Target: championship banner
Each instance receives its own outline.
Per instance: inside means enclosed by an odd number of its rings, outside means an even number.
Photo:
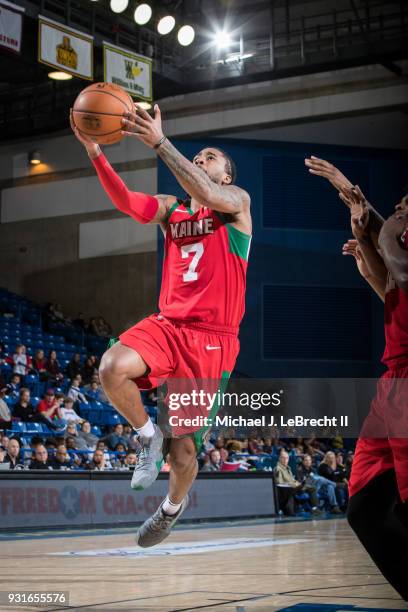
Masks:
[[[140,99],[148,101],[152,101],[152,60],[146,57],[121,48],[104,41],[103,46],[104,68],[104,81],[113,83],[119,85],[131,95]]]
[[[4,0],[0,0],[0,46],[19,54],[21,50],[22,27],[23,13],[25,9],[22,8]]]
[[[54,67],[83,79],[89,80],[93,80],[93,37],[82,33],[74,29],[60,24],[47,18],[39,16],[39,34],[38,61],[49,66]]]

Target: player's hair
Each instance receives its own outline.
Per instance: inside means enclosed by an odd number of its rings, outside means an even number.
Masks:
[[[232,158],[227,152],[222,149],[218,147],[213,147],[222,154],[226,162],[226,167],[225,169],[227,173],[231,176],[231,184],[234,184],[237,178],[237,171],[235,163]]]

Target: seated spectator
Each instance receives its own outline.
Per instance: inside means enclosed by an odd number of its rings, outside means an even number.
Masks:
[[[6,386],[6,395],[14,399],[18,399],[19,395],[19,391],[21,383],[21,376],[18,374],[13,374],[10,379],[10,381]]]
[[[65,445],[62,444],[57,447],[55,455],[51,462],[52,468],[56,470],[67,470],[71,469],[73,462],[72,458],[68,454],[67,449]]]
[[[19,392],[19,398],[17,402],[13,408],[13,417],[23,422],[39,422],[42,420],[36,418],[40,415],[36,413],[35,409],[32,405],[30,399],[31,401],[30,389],[22,387]]]
[[[88,327],[86,320],[86,319],[83,312],[79,312],[76,319],[75,319],[71,322],[85,331],[86,331]],[[73,377],[72,375],[71,378]]]
[[[124,467],[130,470],[134,470],[137,463],[137,456],[135,452],[131,450],[129,450],[126,455],[124,462]]]
[[[68,422],[81,423],[84,421],[76,412],[73,407],[74,402],[72,398],[66,396],[63,400],[63,404],[60,409],[61,417],[62,419]]]
[[[94,454],[93,455],[92,461],[88,464],[87,469],[101,471],[103,471],[112,468],[107,467],[104,452],[101,450],[95,450]]]
[[[126,457],[126,448],[123,443],[119,442],[116,446],[114,450],[116,454],[115,457],[114,461],[111,465],[115,468],[121,468],[124,466]]]
[[[0,443],[5,451],[7,451],[9,442],[9,439],[7,435],[0,431],[1,435]]]
[[[77,433],[77,437],[83,439],[88,449],[95,449],[96,445],[98,441],[98,437],[91,433],[91,426],[89,421],[83,421],[81,427],[80,431]]]
[[[8,469],[9,467],[9,462],[4,461],[5,458],[7,453],[5,448],[4,448],[2,444],[0,444],[0,464],[3,464],[3,468]]]
[[[86,384],[90,384],[92,377],[97,371],[96,367],[95,367],[93,359],[89,356],[88,356],[84,364],[81,369],[81,373],[82,379]]]
[[[44,351],[43,349],[38,349],[35,354],[32,364],[32,370],[38,375],[41,382],[48,380],[49,376],[47,369],[47,362],[45,358]]]
[[[228,456],[228,452],[225,448],[225,437],[223,436],[218,436],[216,440],[214,445],[215,449],[219,450],[221,463],[222,463],[227,460]]]
[[[17,469],[15,467],[24,468],[23,461],[20,456],[20,441],[16,438],[10,438],[5,456],[4,455],[3,463],[9,463],[9,469]]]
[[[85,394],[89,399],[103,402],[110,403],[105,393],[101,384],[100,383],[99,375],[100,374],[96,373],[92,375],[91,382],[84,386],[83,390]]]
[[[294,495],[303,491],[308,493],[311,502],[313,514],[320,514],[318,507],[318,501],[316,492],[316,488],[313,484],[301,483],[295,478],[289,465],[289,455],[285,450],[281,450],[277,464],[274,470],[274,475],[278,490],[279,506],[285,515],[290,516],[295,516]]]
[[[52,380],[57,385],[63,380],[63,376],[58,359],[57,360],[57,355],[55,350],[51,350],[48,358],[46,362],[46,370],[50,380]]]
[[[53,389],[49,388],[46,392],[45,396],[39,403],[37,407],[37,412],[45,416],[50,422],[54,419],[61,419],[60,408],[59,402],[55,396],[55,393]]]
[[[96,450],[99,450],[103,452],[105,457],[105,465],[108,469],[112,469],[112,463],[111,465],[110,455],[107,449],[103,440],[99,440],[96,446]]]
[[[77,377],[81,372],[81,357],[80,353],[75,353],[74,355],[68,364],[66,368],[66,375],[67,373],[69,379],[71,380]]]
[[[71,450],[89,450],[88,446],[83,437],[78,435],[76,424],[72,422],[68,422],[65,432],[65,436],[66,446]],[[73,446],[68,440],[69,438],[73,438]]]
[[[4,386],[0,391],[0,427],[9,428],[11,425],[11,412],[9,407],[4,399],[7,390]]]
[[[305,454],[300,465],[298,466],[297,473],[297,480],[302,483],[317,487],[316,488],[317,495],[321,490],[330,505],[331,511],[333,514],[337,514],[341,513],[336,496],[336,484],[332,481],[322,476],[319,476],[312,466],[312,459],[309,454]]]
[[[48,457],[48,452],[46,448],[43,444],[40,444],[35,447],[34,459],[32,459],[29,465],[29,469],[36,469],[47,470],[52,469],[51,463]]]
[[[122,443],[127,449],[127,443],[126,439],[123,435],[123,424],[117,423],[114,427],[113,431],[109,434],[100,439],[105,442],[110,450],[114,450],[118,443]]]
[[[208,458],[207,462],[204,458],[204,464],[200,471],[204,472],[209,472],[220,471],[222,464],[220,451],[217,448],[209,452]]]
[[[13,373],[21,376],[25,376],[27,374],[28,370],[29,361],[28,357],[26,353],[26,347],[22,344],[18,344],[16,347],[15,352],[12,358],[13,366]]]
[[[100,337],[109,338],[112,334],[112,329],[110,325],[106,321],[103,317],[99,316],[100,317],[95,317],[91,319],[89,327],[89,331]]]
[[[345,477],[345,470],[337,465],[336,457],[334,451],[327,451],[325,454],[323,459],[318,468],[318,474],[336,483],[336,495],[338,502],[338,504],[342,510],[346,509],[348,497],[348,487],[347,480]]]
[[[81,375],[77,375],[74,379],[72,379],[70,387],[68,391],[67,396],[71,398],[74,402],[89,403],[85,396],[82,392],[80,387],[82,379]]]

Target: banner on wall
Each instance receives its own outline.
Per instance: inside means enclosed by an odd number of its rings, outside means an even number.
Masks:
[[[129,94],[142,100],[152,101],[152,60],[146,57],[121,48],[104,41],[103,46],[104,70],[104,81],[113,83],[118,85],[125,89]]]
[[[93,80],[93,37],[82,33],[72,28],[67,27],[47,18],[39,16],[39,25],[38,61],[83,79],[89,80]]]
[[[21,50],[22,29],[23,13],[25,9],[4,0],[0,0],[0,48],[5,48],[19,54]]]

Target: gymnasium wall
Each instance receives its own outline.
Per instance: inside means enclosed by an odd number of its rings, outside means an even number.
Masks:
[[[238,167],[238,184],[249,192],[252,200],[253,238],[249,262],[246,313],[241,330],[241,349],[236,371],[254,377],[284,376],[291,377],[356,377],[375,376],[381,368],[379,364],[384,345],[383,331],[383,305],[358,274],[353,259],[341,255],[342,244],[351,236],[348,210],[340,201],[335,190],[323,179],[309,174],[304,166],[304,158],[312,154],[329,159],[340,167],[353,182],[359,184],[367,196],[385,217],[391,214],[405,187],[408,152],[404,151],[228,139],[193,140],[173,142],[190,160],[202,147],[218,145],[231,154]],[[160,191],[184,197],[173,177],[160,161],[158,168],[158,183]]]

